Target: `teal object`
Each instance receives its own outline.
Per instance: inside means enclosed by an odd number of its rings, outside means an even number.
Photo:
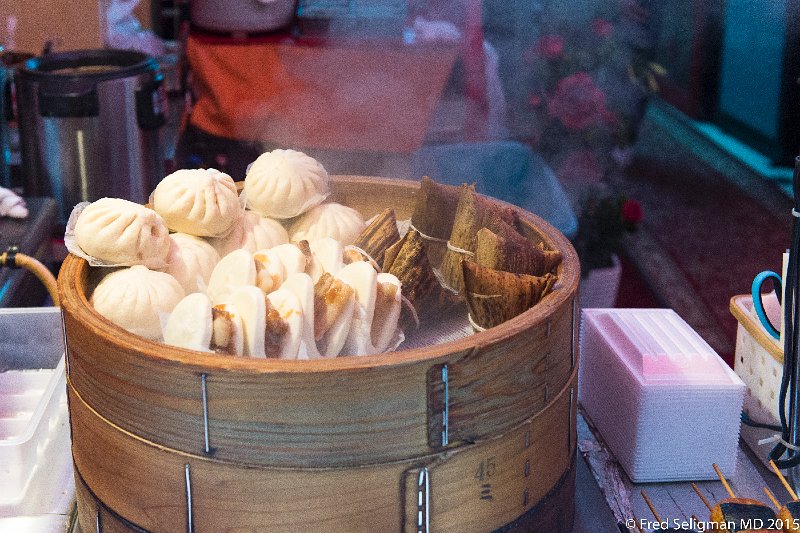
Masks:
[[[780,339],[780,332],[772,324],[767,317],[763,307],[763,303],[761,293],[761,288],[764,282],[768,279],[773,279],[777,285],[777,291],[781,292],[782,282],[780,275],[772,271],[761,271],[753,280],[751,291],[754,309],[759,320],[766,330],[769,335],[776,339]]]
[[[565,192],[549,165],[528,146],[514,141],[495,141],[476,143],[462,143],[425,146],[416,152],[413,159],[413,173],[415,177],[427,176],[438,182],[453,185],[475,182],[478,192],[513,204],[539,216],[570,238],[574,237],[577,231],[577,220]]]

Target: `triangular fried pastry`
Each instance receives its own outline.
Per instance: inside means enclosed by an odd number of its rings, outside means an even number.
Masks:
[[[462,187],[442,184],[436,182],[425,175],[421,181],[421,186],[416,198],[415,208],[411,218],[411,224],[426,237],[446,241],[450,236],[456,214],[456,210],[459,200],[460,192]],[[474,186],[468,186],[474,190]]]
[[[470,260],[463,260],[462,265],[465,287],[465,296],[472,322],[479,327],[486,329],[496,326],[518,315],[534,306],[552,289],[556,279],[552,274],[537,276],[504,272],[484,267]]]
[[[505,207],[477,194],[473,188],[467,187],[462,187],[453,228],[442,263],[441,270],[445,283],[460,295],[464,290],[461,263],[461,258],[473,258],[476,248],[478,231],[483,228],[488,228],[496,232],[500,230],[502,222],[514,229],[518,224],[518,217],[516,212],[509,207]]]
[[[380,265],[382,264],[385,251],[391,245],[400,240],[400,235],[398,231],[395,213],[393,209],[388,208],[376,216],[373,221],[359,234],[353,244],[365,252]]]
[[[428,259],[426,251],[426,243],[417,231],[410,230],[403,238],[386,251],[383,267],[383,271],[392,274],[398,278],[401,283],[403,296],[410,301],[419,316],[423,316],[449,308],[458,302],[454,294],[442,287]],[[406,311],[403,307],[404,317],[400,318],[404,327],[413,322],[413,318],[405,316]]]
[[[477,241],[474,260],[480,265],[489,268],[513,273],[540,276],[553,270],[561,260],[560,252],[553,250],[545,250],[541,247],[536,245],[521,235],[513,228],[504,222],[500,221],[498,234],[487,228],[482,228],[477,234]]]

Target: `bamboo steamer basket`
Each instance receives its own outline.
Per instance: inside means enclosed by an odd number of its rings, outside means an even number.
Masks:
[[[505,526],[526,531],[570,531],[573,512],[577,346],[575,337],[576,301],[580,270],[575,250],[561,233],[539,218],[516,207],[528,238],[563,253],[557,288],[532,309],[496,327],[452,342],[372,356],[310,361],[259,360],[213,356],[152,342],[124,331],[96,313],[87,300],[94,278],[87,262],[72,255],[66,259],[58,278],[66,338],[71,416],[81,527],[93,531],[100,516],[120,531],[330,531],[491,531]],[[355,176],[333,177],[331,200],[356,208],[367,218],[390,206],[401,220],[410,218],[419,184],[407,181]]]

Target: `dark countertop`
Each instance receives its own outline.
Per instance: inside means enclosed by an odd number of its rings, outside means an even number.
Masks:
[[[18,246],[20,252],[33,257],[43,262],[49,261],[51,256],[50,243],[57,221],[57,208],[53,198],[25,198],[29,211],[29,216],[25,219],[0,218],[0,253],[5,252],[8,247],[14,245]],[[46,291],[39,281],[28,271],[3,268],[0,271],[0,307],[32,307],[42,305]]]

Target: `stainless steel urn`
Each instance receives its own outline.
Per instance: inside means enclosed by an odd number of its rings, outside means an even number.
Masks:
[[[50,54],[28,60],[17,72],[17,97],[22,157],[26,195],[55,197],[63,224],[76,203],[110,196],[145,202],[156,183],[163,177],[164,160],[159,131],[165,123],[163,79],[155,59],[135,51],[105,49]]]

